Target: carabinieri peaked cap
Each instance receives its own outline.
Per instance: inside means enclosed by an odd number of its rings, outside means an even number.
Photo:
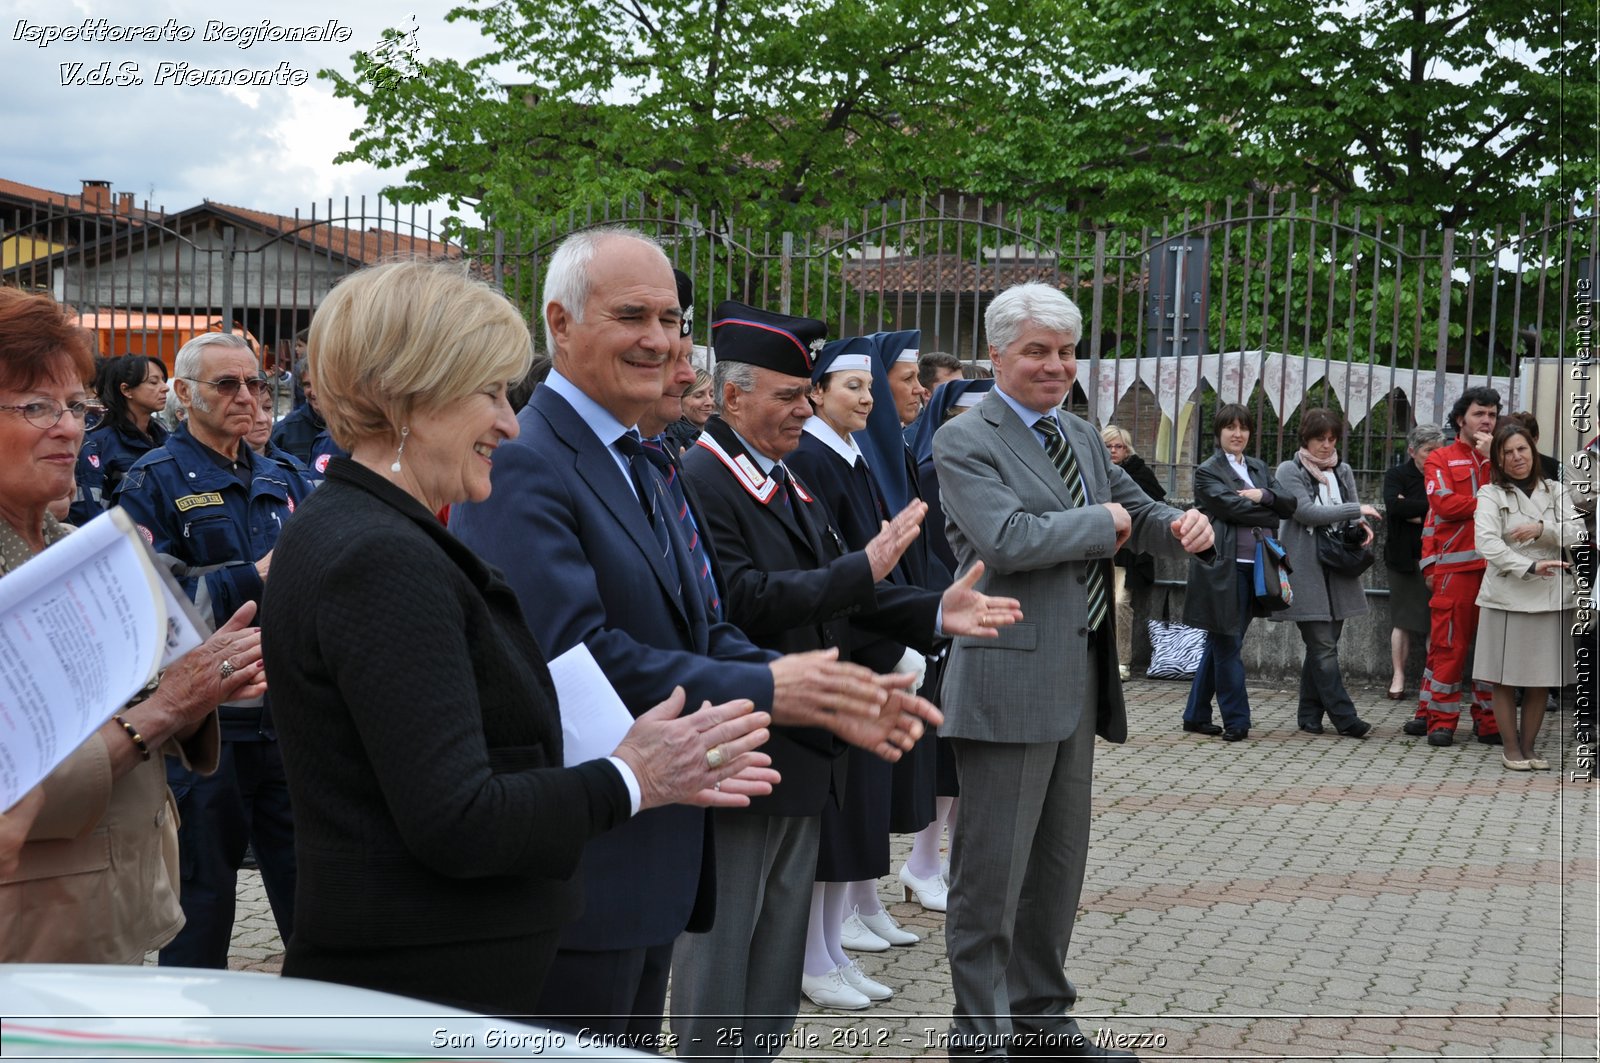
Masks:
[[[742,362],[773,370],[784,375],[809,378],[826,340],[826,327],[823,321],[769,312],[730,299],[717,305],[712,319],[712,343],[716,360]]]

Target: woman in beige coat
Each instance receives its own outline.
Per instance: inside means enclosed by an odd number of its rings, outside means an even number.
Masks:
[[[1476,548],[1488,564],[1476,602],[1481,609],[1472,677],[1493,684],[1492,708],[1504,742],[1502,757],[1507,770],[1549,770],[1550,764],[1533,751],[1545,711],[1548,688],[1573,683],[1573,666],[1563,614],[1574,607],[1574,583],[1562,550],[1579,541],[1584,531],[1564,485],[1542,477],[1533,438],[1525,426],[1512,422],[1498,428],[1489,447],[1493,481],[1479,489],[1475,520]],[[1524,687],[1519,728],[1514,690]]]
[[[0,962],[137,963],[176,934],[184,918],[178,904],[177,820],[166,782],[163,754],[181,757],[198,771],[212,770],[219,751],[215,707],[219,702],[264,691],[258,630],[246,627],[254,608],[248,605],[206,643],[174,663],[147,695],[108,720],[0,823]],[[46,511],[48,504],[72,489],[76,458],[91,411],[85,386],[93,362],[83,336],[52,298],[0,288],[0,577],[71,532]]]

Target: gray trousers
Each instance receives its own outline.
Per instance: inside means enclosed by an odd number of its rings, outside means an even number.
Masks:
[[[1057,1032],[1072,1023],[1066,1014],[1077,996],[1064,968],[1084,876],[1090,827],[1090,804],[1098,675],[1089,675],[1083,694],[1087,708],[1074,734],[1063,742],[1005,743],[952,739],[961,785],[961,807],[952,841],[951,882],[946,919],[946,941],[954,995],[954,1033],[989,1045],[976,1055],[1001,1055],[1010,1036]]]
[[[716,810],[713,814],[716,850],[716,914],[712,931],[680,935],[673,952],[670,1025],[678,1057],[712,1057],[767,1061],[778,1054],[798,1012],[806,937],[820,834],[820,817],[778,817]]]

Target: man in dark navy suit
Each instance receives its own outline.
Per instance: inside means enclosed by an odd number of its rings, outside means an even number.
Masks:
[[[519,416],[521,436],[497,449],[496,490],[487,502],[453,508],[450,525],[465,542],[506,574],[545,653],[554,657],[584,642],[632,712],[641,713],[683,686],[690,705],[747,697],[779,723],[822,727],[892,760],[912,744],[938,710],[903,691],[904,677],[879,677],[826,651],[778,657],[757,647],[710,609],[681,529],[666,510],[664,484],[644,454],[635,426],[659,398],[682,314],[673,273],[660,247],[638,232],[607,227],[570,236],[552,258],[544,289],[544,315],[555,368]],[[672,943],[685,928],[709,926],[713,901],[707,814],[695,808],[669,807],[649,811],[588,845],[582,864],[586,913],[567,930],[547,981],[539,1014],[556,1025],[591,1029],[648,1050],[660,1030]]]

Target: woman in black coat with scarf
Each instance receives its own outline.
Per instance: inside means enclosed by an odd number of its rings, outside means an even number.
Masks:
[[[1256,533],[1271,535],[1296,508],[1296,500],[1281,493],[1271,472],[1261,460],[1244,455],[1256,422],[1247,407],[1229,403],[1216,410],[1214,432],[1220,449],[1195,470],[1196,504],[1212,519],[1216,557],[1211,565],[1192,558],[1182,620],[1187,624],[1210,633],[1187,700],[1182,725],[1185,732],[1222,736],[1225,741],[1239,741],[1249,736],[1250,712],[1241,652],[1249,622],[1259,613],[1252,587]],[[1212,698],[1221,710],[1222,727],[1212,722]]]

